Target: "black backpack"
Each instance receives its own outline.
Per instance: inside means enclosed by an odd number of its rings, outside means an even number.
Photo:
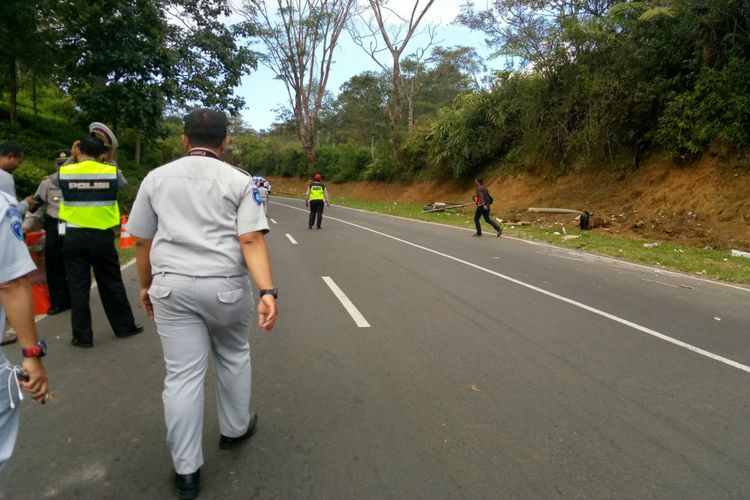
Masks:
[[[590,218],[591,214],[587,211],[582,211],[580,217],[579,226],[581,230],[589,230],[590,228]]]
[[[494,200],[488,191],[487,196],[487,204],[490,205],[494,202]]]

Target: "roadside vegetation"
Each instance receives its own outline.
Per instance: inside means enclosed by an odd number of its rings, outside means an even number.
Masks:
[[[745,1],[503,0],[464,3],[455,23],[482,33],[491,52],[507,63],[501,71],[489,72],[476,47],[439,45],[439,35],[419,38],[413,35],[440,27],[419,24],[433,3],[391,2],[390,8],[404,7],[419,15],[383,20],[384,0],[311,2],[279,1],[278,6],[294,15],[284,17],[257,0],[143,0],[136,4],[129,0],[8,0],[0,3],[0,139],[20,141],[27,153],[25,165],[15,173],[19,197],[29,195],[51,168],[53,156],[83,134],[89,121],[103,121],[112,126],[120,142],[118,162],[131,183],[119,196],[126,214],[142,178],[151,169],[182,154],[180,116],[194,105],[222,109],[229,118],[231,146],[223,159],[255,174],[305,178],[319,171],[328,182],[450,180],[468,182],[475,176],[522,172],[554,180],[591,171],[608,171],[627,177],[656,155],[670,157],[674,168],[683,171],[699,157],[709,155],[735,171],[750,171],[750,3]],[[745,263],[717,252],[714,266],[707,250],[678,248],[665,243],[652,249],[626,244],[599,232],[564,241],[544,228],[518,227],[508,233],[721,278],[748,283]],[[279,111],[277,121],[266,130],[252,130],[239,115],[245,104],[236,91],[242,78],[256,70],[259,63],[268,65],[288,88],[290,105]],[[338,89],[327,89],[328,65],[294,65],[298,75],[285,72],[290,66],[280,53],[302,61],[313,52],[333,61],[338,35],[352,37],[379,69],[354,75]],[[307,46],[283,46],[300,29]],[[427,215],[428,219],[466,224],[460,216]],[[733,217],[750,220],[740,204]]]

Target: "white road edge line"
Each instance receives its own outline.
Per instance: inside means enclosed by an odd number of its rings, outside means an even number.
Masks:
[[[296,245],[299,243],[290,235],[292,234],[286,233],[285,235],[290,242],[294,245]]]
[[[610,262],[614,264],[636,269],[641,269],[663,275],[669,275],[683,279],[687,279],[721,287],[734,289],[748,293],[750,292],[750,287],[740,286],[732,284],[695,276],[681,272],[658,268],[642,264],[626,261],[612,257],[553,245],[549,243],[524,239],[504,234],[502,238],[534,246],[544,247],[554,250],[561,250],[579,254],[599,260]],[[475,230],[471,228],[464,228],[442,223],[426,221],[377,212],[339,205],[333,204],[334,207],[357,212],[365,214],[386,217],[405,221],[454,229],[466,232],[474,232]],[[275,204],[301,211],[308,212],[297,207],[274,201]],[[282,198],[283,199],[292,201],[298,198]]]
[[[617,316],[541,288],[467,261],[397,237],[360,225],[333,217],[328,216],[327,219],[347,224],[425,251],[465,265],[474,269],[482,271],[510,282],[564,302],[592,313],[629,327],[657,338],[740,370],[750,373],[750,366],[748,366],[673,338],[651,329]],[[287,207],[305,212],[305,210],[291,206]]]
[[[323,276],[322,279],[328,286],[339,300],[359,328],[368,328],[371,326],[364,317],[345,294],[329,276]]]

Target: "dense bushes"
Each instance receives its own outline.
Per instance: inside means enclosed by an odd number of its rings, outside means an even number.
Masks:
[[[531,167],[540,162],[555,166],[560,173],[572,167],[634,169],[650,151],[663,150],[680,162],[689,161],[712,144],[718,153],[741,159],[734,164],[745,165],[750,145],[750,34],[737,20],[744,17],[750,27],[750,14],[737,2],[722,0],[714,8],[686,2],[673,2],[670,8],[652,9],[645,3],[622,4],[599,16],[572,13],[559,20],[559,25],[540,14],[549,28],[537,37],[558,37],[557,44],[567,47],[567,54],[537,61],[550,64],[541,71],[504,71],[497,73],[492,89],[461,95],[451,107],[441,109],[428,130],[417,130],[405,142],[407,152],[425,152],[417,165],[441,175],[468,178],[479,170],[506,165]],[[487,31],[496,27],[482,23],[482,17],[470,18]],[[527,34],[517,33],[513,42],[517,48]],[[495,8],[500,11],[503,1],[494,1]]]
[[[301,146],[295,142],[285,141],[272,137],[260,138],[252,133],[233,138],[234,148],[227,159],[251,173],[259,175],[275,175],[289,177],[295,176],[300,177],[311,176],[314,172],[308,171],[305,154]],[[327,145],[316,148],[317,162],[317,171],[333,182],[343,182],[362,179],[372,159],[370,150],[351,142],[341,144]]]
[[[690,159],[704,150],[710,142],[716,141],[724,152],[738,152],[746,148],[750,142],[750,62],[734,57],[727,66],[720,69],[702,68],[693,88],[675,96],[666,106],[659,124],[659,139],[676,159],[682,161]]]
[[[413,97],[413,120],[392,131],[388,120],[389,75],[369,72],[352,77],[328,103],[317,130],[317,166],[310,167],[289,119],[260,134],[235,125],[226,159],[254,174],[307,177],[318,170],[330,181],[465,178],[490,169],[531,169],[541,164],[552,168],[552,175],[577,168],[635,169],[651,151],[665,151],[679,162],[689,161],[710,147],[737,166],[750,167],[750,4],[734,0],[646,2],[584,0],[572,2],[489,0],[483,12],[473,12],[468,1],[458,22],[485,32],[495,52],[513,57],[514,67],[498,72],[483,89],[473,78],[479,61],[461,66],[445,55],[467,53],[459,49],[441,52],[444,57],[405,78],[409,88],[424,88]],[[12,130],[1,123],[8,110],[0,105],[0,140],[14,138],[26,147],[29,167],[18,183],[33,185],[56,149],[68,146],[86,126],[77,122],[77,112],[62,90],[48,87],[39,87],[38,116],[32,118],[30,95],[19,93],[21,127]],[[126,129],[121,134],[120,166],[136,181],[150,169],[182,154],[180,119],[168,119],[161,125],[166,137],[144,137],[141,164],[136,166],[133,153],[138,130]]]

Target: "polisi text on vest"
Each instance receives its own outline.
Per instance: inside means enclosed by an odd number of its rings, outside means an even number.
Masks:
[[[110,189],[110,182],[70,182],[69,185],[70,189],[81,189],[85,190],[92,189]]]

